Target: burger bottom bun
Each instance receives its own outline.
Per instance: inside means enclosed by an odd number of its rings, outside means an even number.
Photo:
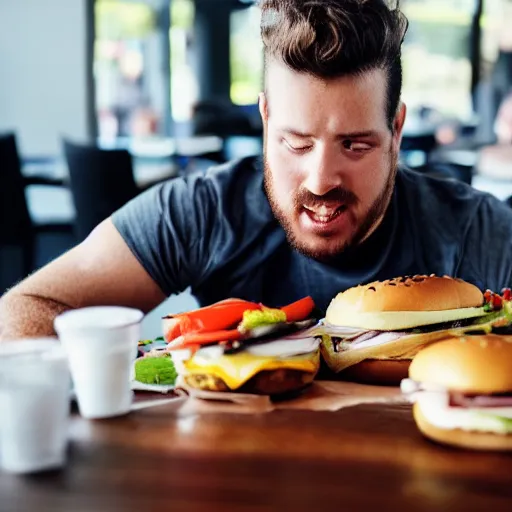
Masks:
[[[363,361],[344,370],[338,374],[340,379],[369,384],[396,386],[400,385],[401,380],[408,377],[408,372],[411,361],[410,359],[398,360],[386,360],[371,359]]]
[[[441,429],[429,423],[423,414],[418,404],[414,404],[413,411],[414,418],[419,429],[424,436],[436,442],[461,448],[476,450],[499,451],[507,451],[512,450],[512,435],[507,435],[488,433],[466,431],[459,429]]]
[[[296,392],[302,390],[313,382],[315,374],[298,370],[282,369],[265,370],[258,373],[240,387],[234,390],[230,389],[224,381],[218,377],[210,374],[193,374],[183,375],[184,382],[192,388],[210,391],[235,392],[264,395],[281,395]]]

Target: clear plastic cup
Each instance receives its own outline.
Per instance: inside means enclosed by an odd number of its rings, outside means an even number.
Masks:
[[[71,383],[66,356],[60,343],[52,338],[9,341],[0,343],[0,468],[11,473],[28,473],[59,468],[64,465],[66,458],[67,436],[67,425],[70,407],[70,389]]]
[[[55,328],[68,356],[71,372],[80,413],[84,418],[97,419],[118,416],[128,413],[132,404],[133,394],[131,387],[131,373],[133,362],[137,355],[137,346],[140,339],[142,312],[136,309],[113,306],[101,306],[78,309],[66,312],[55,319]]]

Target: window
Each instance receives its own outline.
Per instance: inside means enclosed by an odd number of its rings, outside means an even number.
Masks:
[[[122,136],[143,136],[163,132],[168,102],[165,88],[168,81],[164,79],[161,67],[154,64],[159,62],[163,50],[158,34],[157,15],[151,7],[141,2],[125,2],[113,0],[95,0],[95,32],[94,69],[96,104],[99,138],[110,138]]]
[[[230,93],[232,102],[237,105],[251,105],[258,102],[258,94],[262,91],[263,75],[263,47],[260,36],[260,11],[258,7],[252,6],[248,8],[232,11],[230,22],[231,27],[230,44],[230,52],[231,86]]]
[[[170,31],[171,53],[171,101],[173,118],[175,122],[185,122],[191,119],[193,106],[197,100],[199,93],[197,78],[192,66],[191,42],[194,20],[194,0],[171,0],[171,27]]]
[[[469,118],[472,112],[470,47],[471,23],[476,4],[476,0],[404,0],[402,8],[409,20],[409,29],[402,49],[404,76],[403,97],[408,107],[414,110],[424,107],[430,107],[446,115],[461,118]]]
[[[512,52],[512,31],[510,28],[512,17],[512,0],[485,0],[481,24],[482,31],[481,50],[482,59],[481,68],[482,79],[485,80],[489,78],[498,57],[499,50],[508,52]]]

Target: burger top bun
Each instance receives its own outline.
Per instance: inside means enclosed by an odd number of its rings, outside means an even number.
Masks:
[[[346,308],[360,313],[367,312],[408,311],[437,311],[481,306],[483,302],[483,294],[477,287],[460,279],[445,277],[418,275],[419,276],[396,278],[384,281],[379,281],[351,288],[337,295],[334,301]]]
[[[457,278],[418,275],[391,279],[353,287],[338,295],[332,300],[326,313],[326,322],[335,325],[368,329],[385,330],[402,329],[478,316],[483,313],[478,309],[484,304],[483,294],[476,286]]]
[[[476,336],[456,337],[430,345],[418,353],[413,360],[409,369],[409,377],[418,382],[435,384],[446,388],[452,391],[480,394],[507,393],[512,392],[512,336],[484,335]]]

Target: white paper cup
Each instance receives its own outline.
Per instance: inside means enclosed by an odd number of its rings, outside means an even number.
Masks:
[[[67,441],[67,424],[70,406],[70,388],[71,382],[66,357],[61,345],[55,338],[20,340],[0,343],[0,468],[6,471],[16,473],[28,473],[59,468],[65,464]]]
[[[62,314],[55,319],[55,329],[67,353],[80,413],[84,417],[90,419],[108,418],[129,413],[133,396],[130,385],[131,367],[136,357],[143,313],[136,309],[112,306],[100,306],[73,310]]]

